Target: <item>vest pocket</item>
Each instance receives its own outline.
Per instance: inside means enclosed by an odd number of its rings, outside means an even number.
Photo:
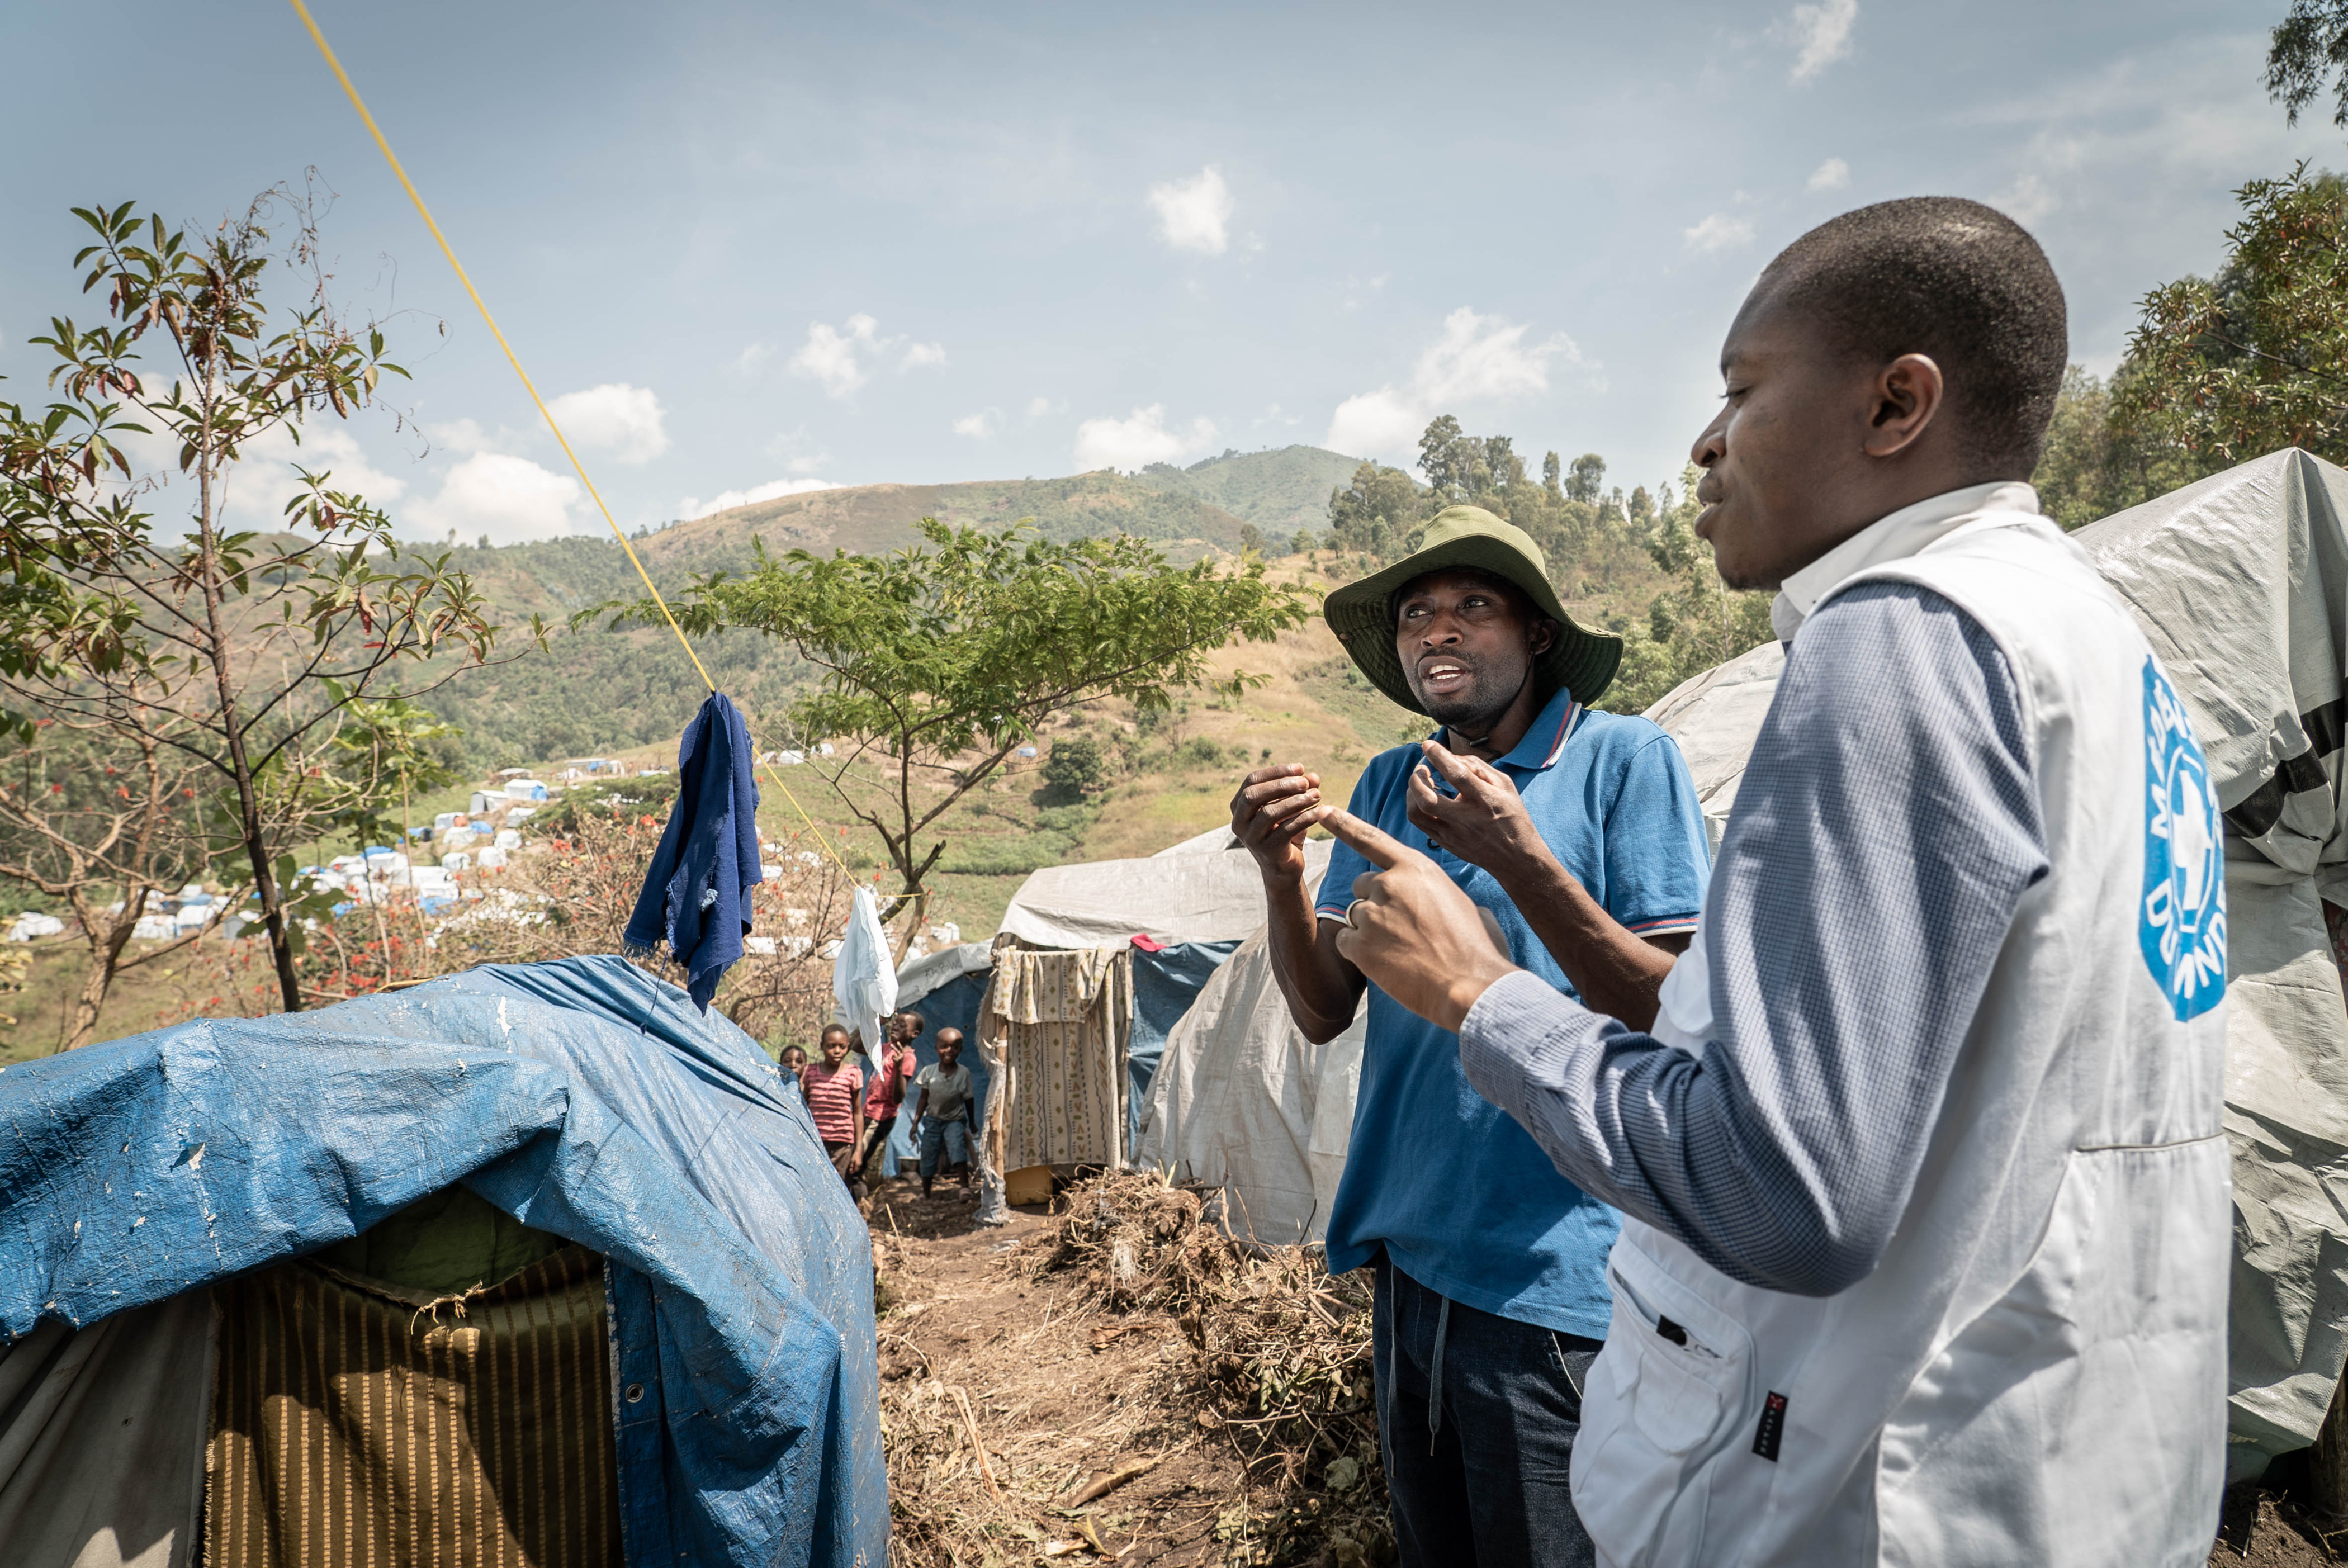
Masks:
[[[1572,1461],[1571,1488],[1576,1509],[1607,1561],[1622,1568],[1690,1562],[1701,1549],[1710,1461],[1750,1423],[1752,1342],[1745,1327],[1665,1271],[1624,1233],[1609,1255],[1614,1309],[1608,1338],[1592,1368]]]

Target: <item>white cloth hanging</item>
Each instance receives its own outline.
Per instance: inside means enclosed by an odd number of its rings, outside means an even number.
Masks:
[[[892,956],[870,887],[858,886],[840,949],[835,958],[833,984],[839,1022],[860,1035],[863,1048],[877,1063],[884,1037],[884,1022],[896,1011],[898,985]]]

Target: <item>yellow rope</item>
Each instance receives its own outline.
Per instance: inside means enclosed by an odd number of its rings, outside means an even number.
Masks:
[[[303,0],[289,1],[355,110],[577,474],[707,688],[714,694],[717,688],[540,394],[351,80]],[[855,879],[811,817],[770,765],[761,764],[767,777],[792,804],[826,853],[851,882]]]

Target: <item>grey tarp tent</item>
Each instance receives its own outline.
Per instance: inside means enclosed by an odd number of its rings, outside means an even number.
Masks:
[[[2254,1473],[2271,1455],[2312,1443],[2324,1418],[2348,1346],[2348,1013],[2322,903],[2348,903],[2348,851],[2339,785],[2343,668],[2348,670],[2348,471],[2293,449],[2257,459],[2093,525],[2075,536],[2140,621],[2191,713],[2226,819],[2229,972],[2226,1125],[2234,1157],[2236,1249],[2230,1316],[2231,1433],[2237,1474]]]

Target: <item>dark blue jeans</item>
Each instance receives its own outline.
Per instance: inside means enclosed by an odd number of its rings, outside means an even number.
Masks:
[[[1401,1568],[1487,1567],[1593,1568],[1596,1555],[1569,1492],[1570,1463],[1587,1375],[1601,1342],[1500,1317],[1446,1298],[1411,1280],[1382,1255],[1375,1264],[1374,1346],[1377,1410]]]

